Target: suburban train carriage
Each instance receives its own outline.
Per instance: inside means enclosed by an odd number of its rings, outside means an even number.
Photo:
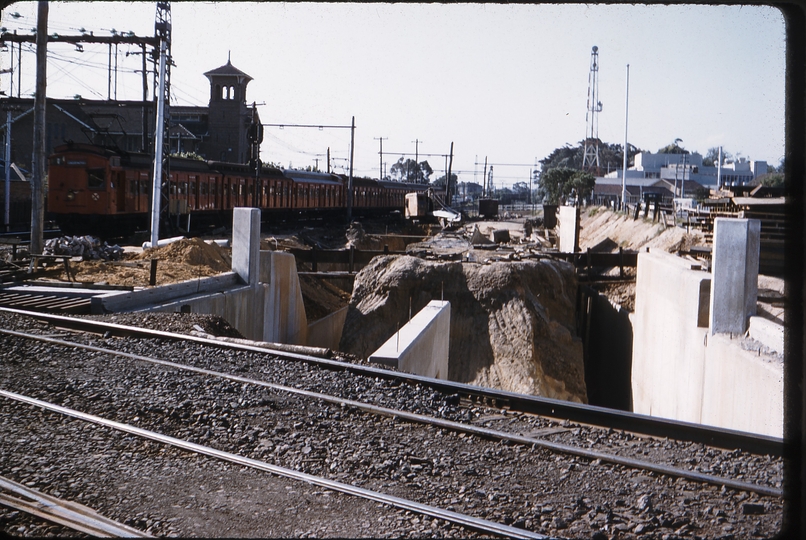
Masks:
[[[402,211],[405,205],[405,194],[415,192],[425,192],[429,187],[429,185],[389,181],[379,181],[378,183],[383,189],[383,196],[379,202],[382,207],[392,210],[398,210]]]
[[[292,182],[293,208],[300,211],[310,211],[315,210],[323,212],[333,209],[344,209],[344,189],[342,181],[337,175],[326,173],[286,169],[282,171],[285,178]]]
[[[148,167],[148,156],[141,154],[129,154],[91,145],[73,143],[58,146],[48,160],[48,199],[47,210],[65,232],[105,231],[119,226],[132,230],[147,223],[147,217],[150,186],[150,173]]]
[[[264,210],[281,209],[286,209],[290,207],[291,181],[286,179],[279,169],[264,167],[261,172],[259,180],[255,176],[253,171],[248,165],[219,162],[209,162],[210,171],[218,174],[215,189],[216,195],[213,199],[208,195],[208,202],[214,200],[215,206],[229,212],[236,207],[257,207]]]
[[[377,180],[367,178],[353,177],[353,209],[373,209],[378,208],[383,197],[383,188]]]

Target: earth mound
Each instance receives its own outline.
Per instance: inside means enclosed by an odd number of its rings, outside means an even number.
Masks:
[[[135,259],[145,260],[150,259],[157,259],[168,260],[193,266],[204,266],[215,272],[225,272],[231,269],[231,261],[225,250],[214,244],[210,244],[199,238],[191,239],[183,239],[164,246],[147,249],[135,256]]]
[[[486,265],[470,263],[429,261],[409,256],[382,256],[376,258],[357,275],[339,349],[366,358],[430,301],[443,299],[451,302],[451,326],[448,379],[455,381],[511,391],[579,402],[587,402],[584,374],[582,342],[576,337],[575,309],[577,283],[570,263],[545,259],[513,262],[498,262]]]

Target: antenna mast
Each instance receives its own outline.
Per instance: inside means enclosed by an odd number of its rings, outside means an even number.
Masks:
[[[584,153],[582,169],[598,176],[600,172],[598,126],[598,114],[602,109],[602,104],[599,100],[598,79],[598,47],[593,45],[591,53],[586,118],[586,137],[584,143]]]

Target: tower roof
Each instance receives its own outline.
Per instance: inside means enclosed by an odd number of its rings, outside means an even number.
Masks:
[[[212,81],[212,76],[234,76],[238,77],[240,83],[244,81],[248,82],[252,80],[252,77],[233,66],[229,58],[228,61],[225,65],[207,72],[203,74]]]

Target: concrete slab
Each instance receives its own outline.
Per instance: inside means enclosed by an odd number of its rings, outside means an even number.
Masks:
[[[760,244],[760,221],[752,219],[716,218],[714,224],[714,231],[712,255],[712,273],[713,277],[710,306],[710,334],[723,333],[743,334],[747,330],[748,318],[756,314]]]
[[[749,337],[758,341],[770,349],[780,354],[784,352],[784,326],[762,317],[752,316],[749,322]]]
[[[450,301],[432,301],[419,312],[403,327],[370,356],[369,361],[394,367],[402,371],[433,378],[447,379],[450,329]]]

